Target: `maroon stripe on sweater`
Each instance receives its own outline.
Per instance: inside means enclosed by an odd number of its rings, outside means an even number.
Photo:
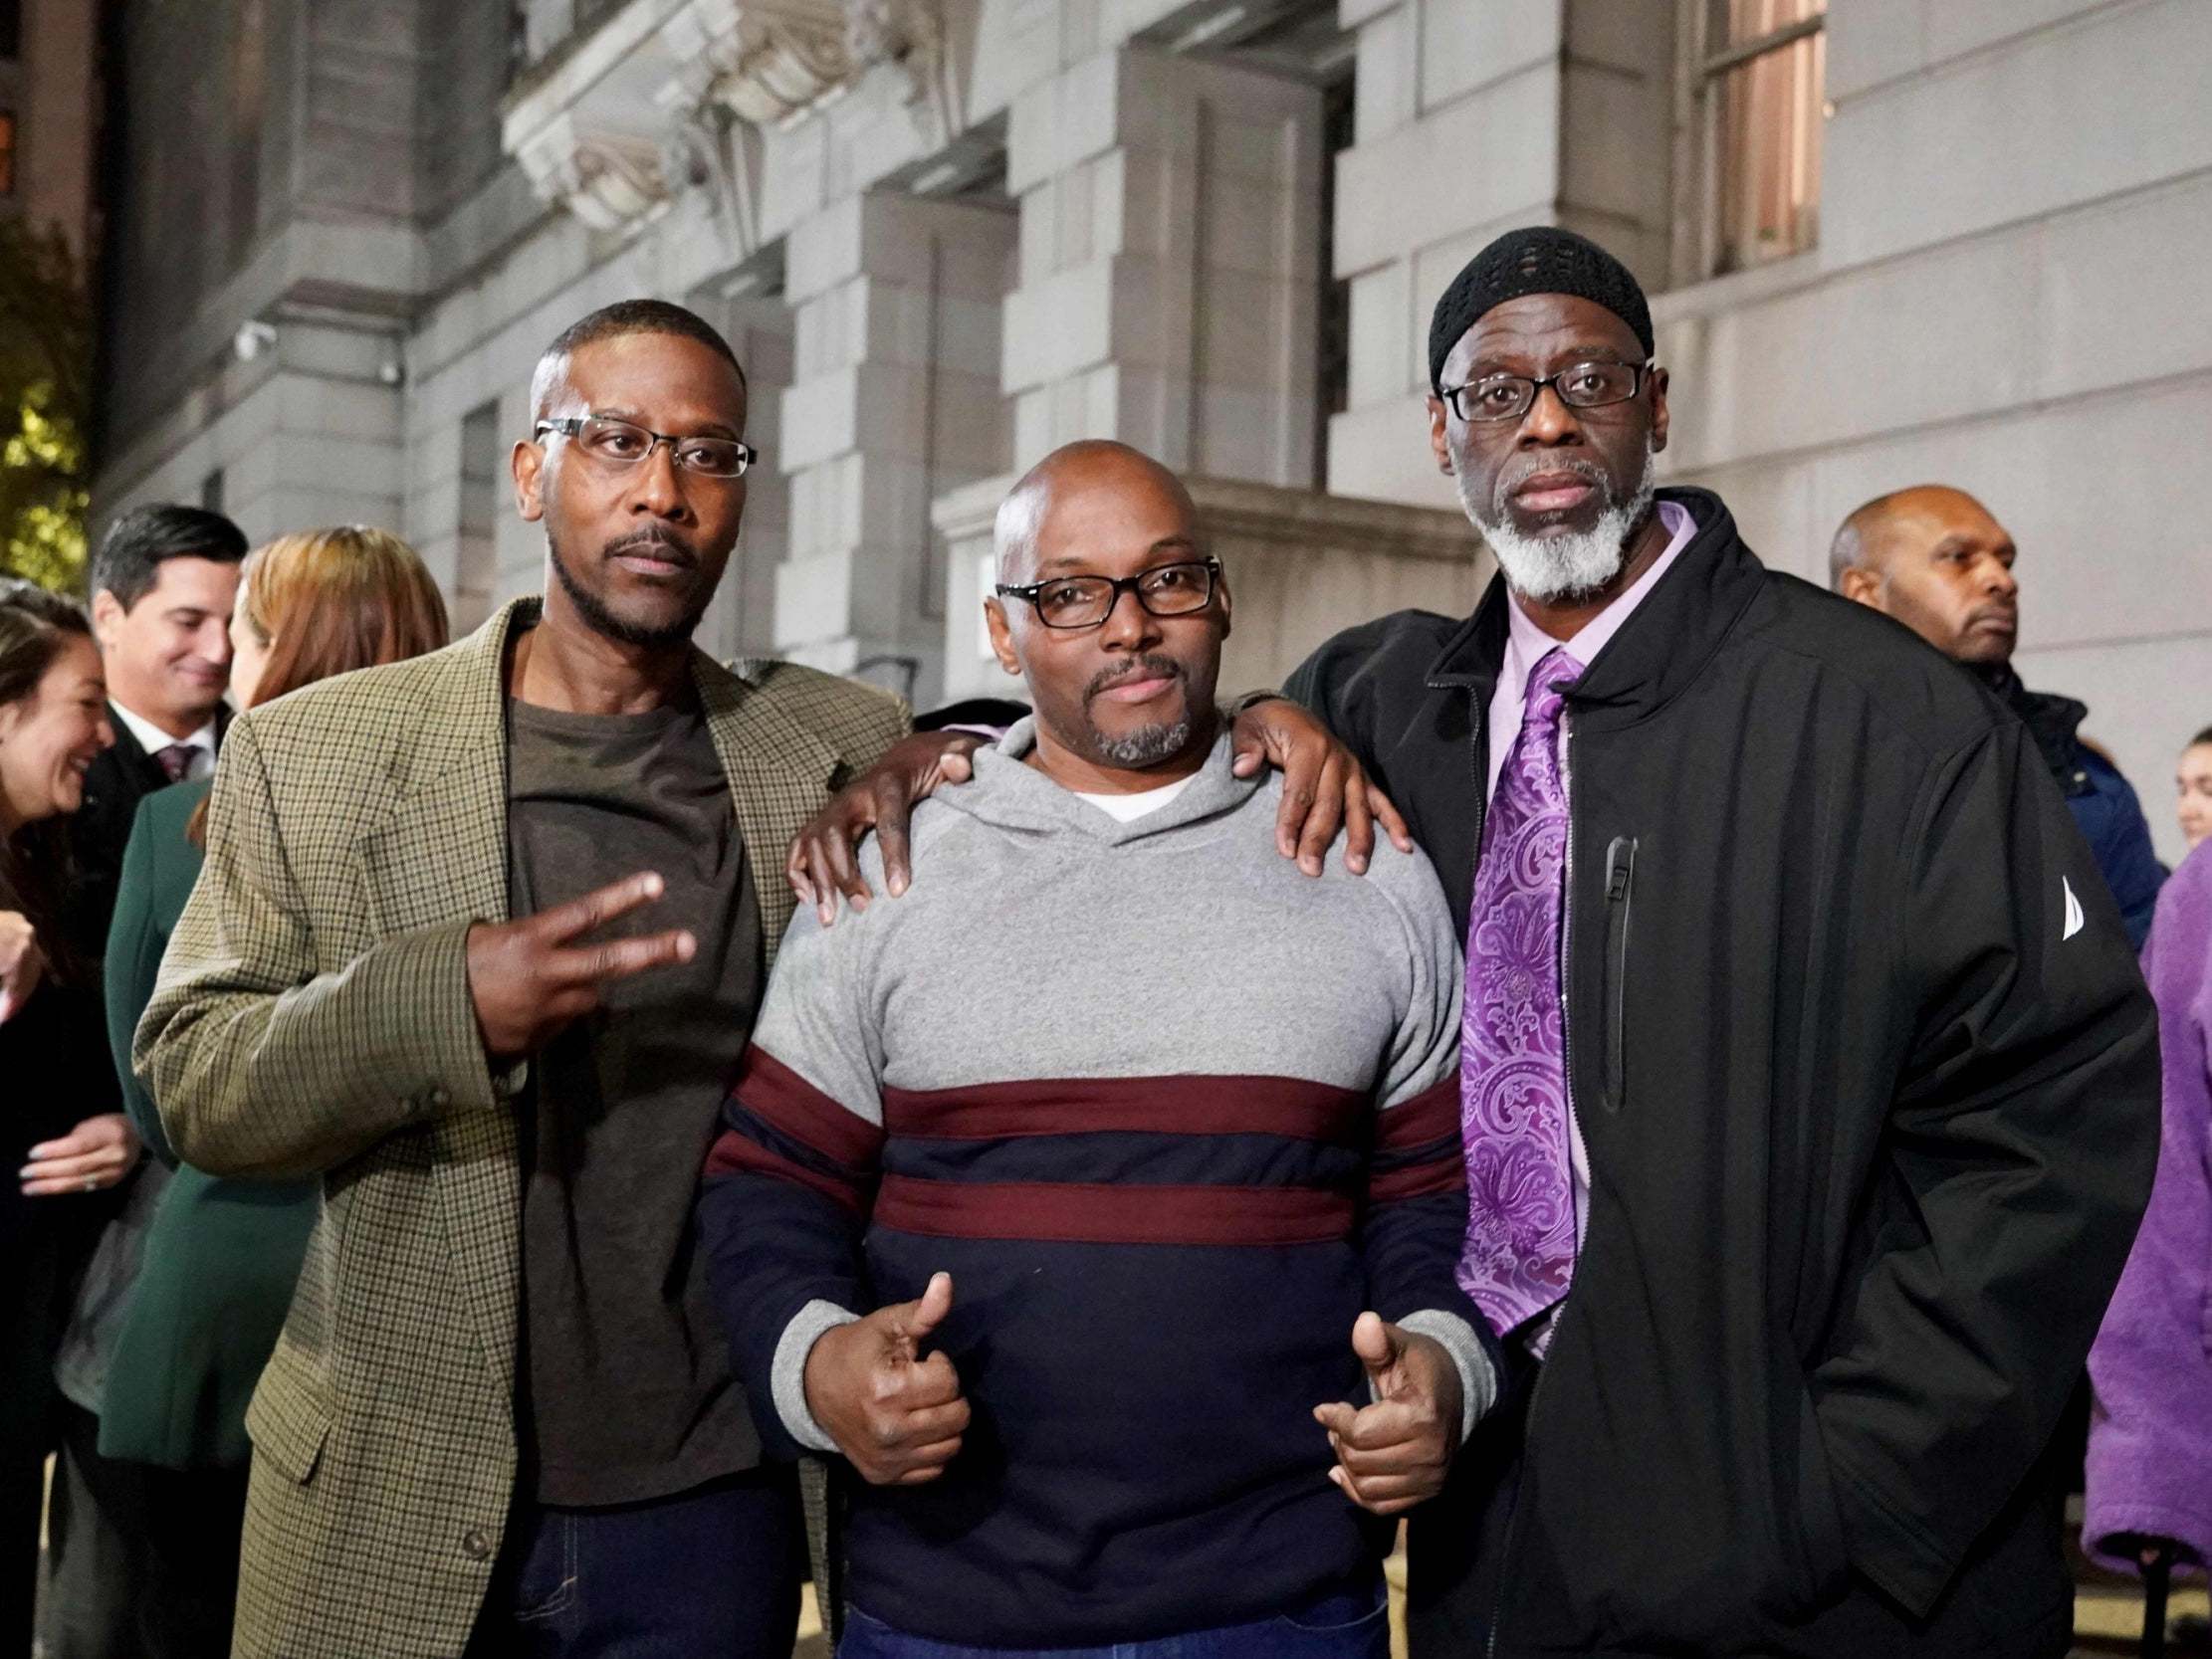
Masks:
[[[927,1236],[1115,1244],[1269,1246],[1341,1240],[1350,1234],[1353,1202],[1343,1194],[1310,1188],[1119,1183],[968,1183],[885,1176],[873,1209],[873,1221],[884,1228]]]
[[[1335,1144],[1355,1144],[1362,1129],[1368,1097],[1358,1092],[1296,1078],[1267,1076],[1181,1074],[1167,1076],[1020,1080],[927,1091],[883,1090],[886,1132],[902,1138],[976,1141],[1100,1132],[1128,1132],[1173,1135],[1263,1134]]]
[[[871,1165],[879,1156],[884,1134],[760,1047],[752,1044],[742,1058],[729,1093],[743,1109],[836,1162],[852,1165]]]
[[[1385,1109],[1378,1115],[1377,1151],[1382,1152],[1407,1149],[1449,1136],[1457,1137],[1460,1127],[1460,1082],[1456,1074],[1396,1106]]]
[[[768,1148],[735,1130],[725,1131],[711,1146],[704,1173],[707,1177],[745,1173],[764,1174],[797,1184],[827,1197],[855,1216],[864,1214],[863,1195],[850,1184],[821,1173]]]
[[[1378,1174],[1371,1178],[1368,1195],[1371,1202],[1389,1202],[1465,1190],[1464,1164],[1457,1142],[1452,1142],[1448,1155],[1428,1162],[1414,1163]]]

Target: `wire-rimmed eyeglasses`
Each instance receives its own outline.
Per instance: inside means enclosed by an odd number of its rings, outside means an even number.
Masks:
[[[539,421],[534,429],[534,438],[550,432],[569,436],[589,457],[610,468],[624,469],[644,463],[658,446],[666,443],[678,468],[706,477],[731,478],[743,476],[760,458],[760,452],[739,440],[704,435],[682,436],[657,433],[631,422],[610,417],[593,415]]]

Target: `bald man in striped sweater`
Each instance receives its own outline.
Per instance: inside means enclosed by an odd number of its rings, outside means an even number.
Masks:
[[[933,881],[827,928],[808,911],[788,933],[707,1170],[700,1210],[716,1295],[766,1437],[846,1457],[864,1479],[852,1506],[845,1659],[959,1659],[970,1652],[1381,1659],[1388,1645],[1379,1567],[1396,1516],[1438,1489],[1454,1451],[1495,1393],[1494,1342],[1452,1276],[1467,1214],[1456,1118],[1460,956],[1435,875],[1423,857],[1380,845],[1369,873],[1306,878],[1275,852],[1276,779],[1236,776],[1214,692],[1230,597],[1174,476],[1124,446],[1089,443],[1055,453],[1016,488],[998,517],[999,584],[988,618],[1001,664],[1025,678],[1037,715],[977,755],[974,780],[923,805],[912,829]]]

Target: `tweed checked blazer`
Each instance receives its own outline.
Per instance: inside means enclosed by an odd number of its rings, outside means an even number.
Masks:
[[[234,1652],[245,1659],[451,1659],[466,1646],[494,1567],[515,1487],[521,1188],[513,1074],[495,1078],[483,1052],[467,987],[465,937],[472,923],[507,919],[506,644],[538,611],[524,599],[441,653],[332,679],[251,712],[234,725],[214,781],[205,870],[175,932],[133,1052],[180,1157],[217,1175],[322,1176],[322,1206],[288,1322],[247,1414],[253,1459]],[[833,788],[906,730],[905,708],[889,696],[790,664],[741,663],[726,670],[697,653],[694,674],[756,875],[766,948],[772,958],[794,905],[780,872],[781,850]]]

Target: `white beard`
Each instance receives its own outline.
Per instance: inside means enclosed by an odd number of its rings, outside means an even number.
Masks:
[[[1463,472],[1454,470],[1454,484],[1466,517],[1481,531],[1511,589],[1520,598],[1541,603],[1582,598],[1595,593],[1616,577],[1626,562],[1628,537],[1651,510],[1656,490],[1654,479],[1656,450],[1648,443],[1641,475],[1629,500],[1608,504],[1589,530],[1540,538],[1524,536],[1500,509],[1492,521],[1492,504],[1475,501],[1471,483]]]

